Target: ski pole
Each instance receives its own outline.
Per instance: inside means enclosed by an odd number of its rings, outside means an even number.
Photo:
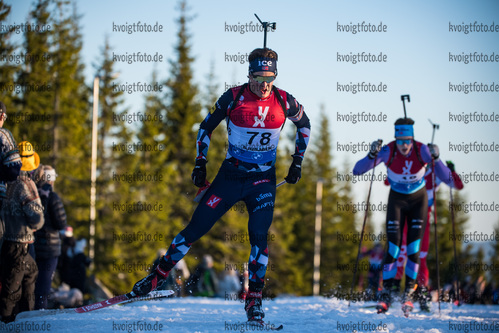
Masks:
[[[434,202],[433,205],[434,227],[434,231],[436,259],[437,277],[437,293],[439,309],[439,315],[440,313],[441,308],[440,299],[440,283],[439,266],[438,245],[437,224],[436,200],[435,179],[435,169],[434,171],[435,163],[433,157],[432,159],[432,171],[433,193],[433,198]]]
[[[351,297],[353,294],[353,290],[355,282],[358,264],[361,252],[361,246],[365,227],[369,209],[369,204],[371,192],[373,181],[375,177],[375,170],[377,158],[377,154],[376,153],[374,160],[374,164],[367,198],[367,202],[366,211],[364,216],[363,225],[361,231],[361,235],[359,243],[357,259],[356,258],[356,263],[354,267],[354,273],[352,282],[351,286],[350,295]],[[378,142],[381,146],[383,140],[379,139],[378,138]],[[348,307],[350,307],[351,298],[350,296],[348,304]]]
[[[258,17],[255,12],[255,16],[262,25],[264,32],[264,49],[266,48],[267,36],[267,32],[269,26],[272,30],[274,30],[276,29],[276,22],[271,22],[273,23],[267,22],[262,22],[259,17]]]
[[[438,129],[439,129],[439,125],[438,124],[434,124],[430,119],[428,119],[433,128],[432,137],[431,143],[433,144],[434,140],[435,130]]]
[[[432,168],[433,202],[434,229],[435,247],[436,257],[437,279],[437,294],[438,300],[439,316],[441,312],[440,288],[440,282],[439,267],[438,244],[437,226],[436,197],[436,185],[435,164],[435,160],[432,155]],[[433,145],[434,134],[436,129],[439,129],[439,125],[434,124],[429,120],[433,127],[432,141],[431,144]]]
[[[459,279],[458,262],[456,246],[456,235],[454,213],[452,187],[450,187],[450,195],[451,217],[453,232],[453,244],[455,267],[454,269],[455,273],[455,285],[454,285],[456,292],[457,301],[457,305],[460,306],[461,305],[460,298],[460,286]]]
[[[403,103],[404,114],[404,118],[407,118],[406,113],[406,109],[405,102],[406,98],[409,103],[410,101],[410,95],[401,95],[401,99]]]

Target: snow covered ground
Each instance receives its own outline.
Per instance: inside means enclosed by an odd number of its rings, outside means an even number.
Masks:
[[[395,303],[387,314],[378,315],[373,308],[365,308],[366,303],[353,303],[348,307],[348,301],[316,297],[279,297],[272,300],[264,301],[266,320],[275,326],[284,325],[283,332],[423,332],[431,333],[450,332],[499,332],[499,306],[485,305],[465,305],[458,307],[442,302],[441,315],[438,314],[438,305],[433,303],[434,314],[413,313],[408,319],[403,316],[399,303]],[[246,326],[243,302],[220,299],[198,298],[174,298],[144,301],[115,306],[83,314],[67,313],[49,314],[37,317],[20,319],[8,325],[0,325],[0,332],[83,332],[88,333],[117,332],[256,332],[265,330]],[[419,310],[417,304],[415,311]]]

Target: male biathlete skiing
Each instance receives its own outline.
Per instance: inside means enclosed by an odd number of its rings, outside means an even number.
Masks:
[[[387,311],[394,299],[394,279],[397,272],[396,265],[400,250],[405,221],[407,221],[407,247],[408,261],[406,267],[406,285],[402,300],[402,308],[405,314],[409,313],[413,308],[412,302],[419,266],[419,258],[421,242],[426,224],[428,204],[424,178],[427,164],[432,162],[432,158],[435,159],[435,175],[446,183],[451,176],[449,170],[438,158],[438,147],[432,144],[426,145],[414,140],[413,120],[409,118],[400,118],[395,123],[395,140],[382,148],[380,140],[372,142],[369,155],[357,162],[353,170],[353,175],[360,175],[375,167],[379,163],[384,162],[387,167],[387,176],[391,187],[388,200],[386,223],[386,229],[388,245],[383,262],[383,290],[381,291],[377,308],[379,314]]]
[[[277,75],[277,52],[267,48],[259,48],[252,51],[249,56],[249,83],[227,90],[218,100],[200,126],[197,138],[197,156],[192,174],[193,184],[199,187],[205,186],[207,157],[211,134],[222,120],[226,119],[228,132],[228,151],[216,177],[197,207],[187,227],[176,236],[155,270],[134,285],[133,292],[139,296],[145,295],[162,284],[175,264],[185,256],[192,244],[209,231],[218,219],[224,215],[235,203],[241,200],[245,202],[249,215],[248,230],[251,248],[249,259],[249,291],[245,301],[245,310],[249,321],[262,321],[264,314],[262,306],[262,294],[269,255],[267,244],[267,233],[272,222],[276,188],[275,164],[279,137],[286,118],[292,121],[297,127],[296,144],[293,160],[286,178],[286,183],[295,184],[301,177],[301,165],[310,135],[310,122],[302,107],[291,94],[272,85]]]
[[[424,233],[422,240],[420,252],[420,265],[417,277],[417,286],[415,294],[415,297],[419,302],[421,310],[427,312],[431,310],[430,305],[431,297],[429,291],[429,272],[427,264],[427,257],[429,249],[430,239],[430,218],[433,206],[435,201],[433,197],[433,183],[432,170],[431,167],[427,169],[425,176],[426,187],[428,199],[428,211],[427,220]],[[394,282],[398,290],[403,276],[407,258],[406,236],[407,230],[407,224],[403,231],[403,239],[400,254],[397,263],[397,273]],[[445,162],[451,173],[450,182],[451,183],[446,183],[449,187],[461,190],[464,186],[459,176],[455,171],[455,165],[450,161]],[[437,176],[436,178],[436,186],[435,190],[437,190],[442,182]]]

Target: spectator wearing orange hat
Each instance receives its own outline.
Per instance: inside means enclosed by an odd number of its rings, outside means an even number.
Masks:
[[[36,170],[40,163],[38,155],[29,142],[23,141],[18,146],[22,164],[20,175],[17,179],[8,183],[6,197],[3,204],[2,211],[5,224],[4,240],[0,257],[2,269],[1,276],[2,289],[0,293],[0,312],[1,320],[7,323],[15,320],[17,313],[34,310],[34,295],[35,283],[38,273],[38,269],[34,260],[28,251],[29,244],[34,243],[34,232],[42,227],[44,223],[43,209],[35,183],[31,178],[32,171]]]

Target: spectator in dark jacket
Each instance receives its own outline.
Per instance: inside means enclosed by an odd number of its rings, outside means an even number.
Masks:
[[[35,261],[28,252],[28,245],[34,242],[34,232],[42,227],[44,223],[43,210],[36,186],[31,177],[31,173],[39,166],[39,158],[29,142],[24,141],[19,144],[18,148],[20,152],[22,165],[19,177],[14,181],[8,183],[6,197],[3,203],[2,211],[5,224],[4,240],[0,257],[2,269],[1,274],[2,289],[0,293],[0,310],[1,320],[6,323],[14,320],[18,312],[34,310],[34,289],[38,271]]]
[[[6,108],[4,103],[0,102],[0,252],[2,244],[4,231],[4,224],[1,210],[3,201],[6,196],[7,182],[14,181],[19,175],[22,163],[16,143],[10,131],[3,128],[4,121],[7,119]]]
[[[44,208],[44,216],[45,222],[43,227],[35,233],[35,249],[36,261],[39,272],[35,288],[35,309],[46,309],[52,281],[57,265],[58,259],[61,254],[61,241],[59,231],[66,227],[66,215],[62,201],[53,188],[57,174],[51,166],[39,166],[39,177],[37,185],[42,205]]]

